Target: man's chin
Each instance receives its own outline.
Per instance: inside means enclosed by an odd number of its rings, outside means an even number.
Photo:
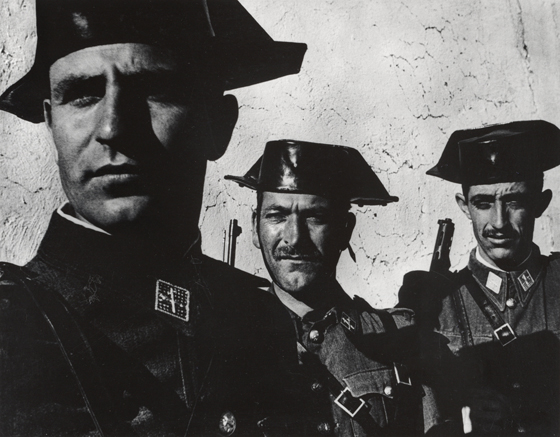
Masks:
[[[517,251],[512,248],[492,248],[485,251],[489,259],[498,267],[504,269],[508,269],[516,266],[519,264],[518,257],[516,257]]]
[[[284,275],[284,279],[278,282],[281,288],[285,291],[289,293],[294,295],[301,294],[314,290],[318,286],[321,281],[319,279],[320,275],[297,275],[293,274],[291,275]]]
[[[153,216],[154,204],[153,200],[147,196],[130,196],[108,199],[86,205],[83,211],[78,213],[82,218],[95,225],[111,233],[116,233],[140,226],[148,221],[151,216]]]

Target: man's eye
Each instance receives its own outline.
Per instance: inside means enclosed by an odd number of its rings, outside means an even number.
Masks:
[[[310,222],[318,224],[323,224],[327,222],[327,218],[323,215],[311,215],[306,219]]]
[[[527,202],[524,201],[519,199],[520,200],[512,200],[507,202],[507,206],[512,209],[519,209],[526,208],[528,207]]]
[[[140,83],[137,95],[143,95],[150,101],[162,103],[173,103],[177,104],[186,103],[190,97],[191,93],[185,85],[181,84],[177,84],[175,81],[171,80],[168,82],[162,81],[155,83]]]
[[[264,217],[266,220],[279,222],[285,220],[286,216],[284,214],[277,212],[267,212],[269,213],[265,213]]]
[[[492,206],[493,205],[489,202],[474,202],[475,209],[476,208],[482,210],[486,210],[491,208]]]
[[[84,95],[86,96],[82,96],[70,99],[67,103],[69,103],[77,107],[86,107],[94,104],[98,102],[102,98],[98,96]]]

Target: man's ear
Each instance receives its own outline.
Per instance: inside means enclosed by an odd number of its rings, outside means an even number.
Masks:
[[[350,240],[354,229],[356,224],[356,216],[352,213],[348,212],[346,219],[346,224],[341,235],[342,240],[341,241],[341,250],[345,250],[349,245]]]
[[[51,104],[50,99],[47,99],[43,100],[43,110],[45,122],[45,124],[50,133],[52,138],[52,108]],[[58,150],[56,146],[56,144],[53,148],[54,150],[55,161],[58,165]]]
[[[456,193],[455,198],[458,205],[463,212],[467,217],[471,221],[471,217],[470,212],[468,207],[468,203],[463,194],[461,193]]]
[[[553,194],[551,190],[547,189],[540,194],[537,205],[536,204],[535,217],[537,218],[541,217],[541,216],[548,207],[551,201]]]
[[[258,219],[257,212],[253,210],[252,215],[252,242],[254,246],[258,249],[262,248],[261,247],[259,238],[258,233]]]
[[[46,125],[50,132],[52,132],[52,109],[50,99],[44,99],[43,102],[43,109],[44,117]]]
[[[221,100],[210,106],[208,114],[211,132],[210,144],[206,149],[206,158],[211,161],[219,159],[225,152],[229,144],[235,126],[238,119],[239,112],[237,98],[232,95],[219,96]]]

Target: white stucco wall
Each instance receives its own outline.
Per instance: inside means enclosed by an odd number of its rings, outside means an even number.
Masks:
[[[223,174],[243,174],[260,154],[267,140],[287,138],[347,145],[360,150],[392,194],[400,197],[400,202],[383,207],[357,208],[358,224],[351,242],[358,258],[355,265],[347,254],[342,257],[338,277],[350,294],[359,294],[375,305],[392,306],[404,272],[428,268],[439,218],[452,217],[457,227],[452,253],[454,268],[462,267],[473,244],[469,221],[462,216],[453,199],[459,187],[424,175],[426,170],[436,162],[450,134],[457,129],[525,119],[544,119],[560,126],[560,3],[550,0],[438,0],[240,0],[276,40],[307,42],[309,48],[300,74],[233,92],[240,100],[240,119],[226,156],[209,166],[201,225],[205,253],[216,258],[222,257],[223,235],[230,218],[237,218],[244,231],[239,239],[237,267],[266,277],[267,273],[250,237],[250,213],[255,201],[254,193],[223,180]],[[23,263],[32,256],[45,229],[51,211],[64,199],[58,180],[50,140],[44,125],[32,125],[0,112],[0,259]],[[32,62],[35,38],[33,1],[25,0],[2,0],[0,7],[0,91],[24,74]],[[548,172],[544,183],[557,194],[544,217],[537,222],[536,241],[545,253],[560,249],[560,168]]]

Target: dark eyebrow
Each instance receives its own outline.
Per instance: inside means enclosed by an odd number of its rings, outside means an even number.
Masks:
[[[263,212],[275,211],[280,212],[285,214],[291,212],[291,209],[277,204],[272,204],[263,209]]]
[[[306,208],[302,209],[300,212],[303,216],[316,213],[323,214],[330,214],[332,211],[328,207],[320,206],[312,206],[314,207]],[[292,210],[290,207],[286,207],[278,204],[271,204],[262,211],[267,212],[274,211],[285,214],[291,214]]]
[[[526,201],[531,199],[534,195],[535,194],[529,193],[512,193],[502,196],[502,200],[507,201],[518,201],[518,200],[522,201]]]
[[[478,194],[471,197],[470,202],[493,202],[495,201],[495,197],[493,195],[483,194]]]
[[[120,74],[124,82],[133,84],[154,83],[171,86],[183,83],[187,84],[192,75],[190,73],[167,68],[154,68],[156,69],[146,70],[136,72]],[[98,86],[105,82],[105,75],[101,74],[94,76],[75,74],[70,74],[58,82],[53,89],[52,96],[59,99],[69,91],[81,87]]]
[[[63,97],[68,91],[75,89],[78,87],[86,87],[94,85],[99,85],[104,79],[102,75],[97,76],[81,75],[77,75],[71,74],[66,77],[58,82],[55,86],[52,91],[52,95],[55,99],[59,99]]]

